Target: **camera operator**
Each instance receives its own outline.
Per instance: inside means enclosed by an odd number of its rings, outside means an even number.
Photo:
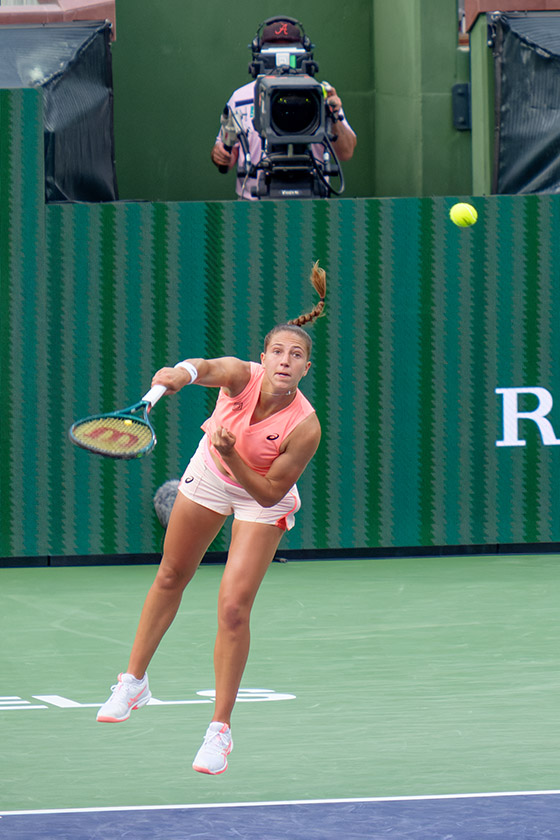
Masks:
[[[255,80],[234,91],[227,103],[225,112],[234,113],[237,129],[245,134],[244,145],[248,147],[251,163],[256,164],[261,158],[263,151],[263,140],[253,124],[255,88]],[[228,138],[229,146],[224,145],[222,131],[219,132],[211,153],[211,159],[222,173],[231,169],[237,164],[236,192],[241,199],[258,200],[258,196],[252,194],[256,181],[254,176],[239,175],[245,168],[245,154],[241,143],[235,134]],[[357,140],[354,132],[344,116],[341,100],[334,87],[328,85],[326,92],[326,102],[330,112],[331,133],[330,138],[337,160],[346,161],[352,158]],[[301,46],[302,33],[291,18],[275,18],[273,23],[265,22],[260,42],[261,47]],[[323,160],[324,148],[322,143],[312,143],[311,148],[312,155],[318,162]]]

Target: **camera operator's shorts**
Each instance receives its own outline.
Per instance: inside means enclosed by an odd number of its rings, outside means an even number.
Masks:
[[[273,525],[283,530],[289,530],[295,525],[295,513],[301,508],[301,501],[296,485],[273,507],[263,507],[242,487],[230,481],[218,471],[207,448],[206,436],[204,436],[180,481],[179,490],[183,495],[200,505],[223,515],[233,515],[236,520]]]

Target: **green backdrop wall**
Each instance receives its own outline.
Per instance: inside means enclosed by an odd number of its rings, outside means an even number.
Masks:
[[[458,3],[445,0],[352,0],[344,5],[337,0],[241,0],[229,5],[217,0],[201,3],[190,0],[117,0],[116,40],[112,47],[115,102],[115,139],[118,182],[121,199],[178,200],[232,200],[235,196],[234,175],[220,176],[209,157],[219,125],[219,116],[232,91],[252,80],[247,69],[252,54],[248,48],[260,23],[269,16],[285,14],[299,18],[316,47],[314,54],[320,68],[317,78],[334,84],[359,141],[352,160],[341,164],[346,184],[345,197],[442,195],[471,192],[471,132],[455,130],[452,118],[452,88],[456,82],[469,82],[469,52],[458,48]]]
[[[285,0],[279,8],[277,0],[241,0],[229,6],[222,2],[194,3],[190,0],[165,0],[164,4],[145,0],[117,0],[116,40],[112,46],[115,101],[115,137],[117,172],[121,198],[160,200],[230,200],[235,198],[234,175],[221,176],[209,158],[219,126],[220,114],[233,91],[252,80],[247,68],[252,56],[248,48],[261,22],[271,15],[286,14],[300,20],[316,47],[314,56],[320,68],[317,79],[330,81],[341,95],[351,123],[361,139],[353,161],[343,165],[348,195],[373,194],[373,98],[371,56],[372,46],[372,0],[353,0],[351,6],[343,7],[335,0]]]
[[[3,399],[0,420],[0,557],[158,552],[162,532],[151,505],[154,492],[165,479],[179,476],[197,440],[215,394],[195,386],[154,409],[159,441],[154,454],[137,462],[107,461],[70,446],[66,431],[74,418],[135,401],[148,388],[153,370],[189,355],[235,354],[257,360],[263,334],[278,321],[307,310],[315,300],[307,279],[313,259],[320,259],[329,279],[327,315],[313,327],[314,364],[303,389],[316,407],[325,432],[320,450],[301,481],[303,511],[283,547],[298,549],[496,544],[560,541],[559,446],[544,442],[537,422],[538,394],[520,394],[518,408],[533,415],[511,427],[526,446],[502,446],[504,397],[496,388],[541,388],[560,400],[560,285],[558,281],[560,196],[476,198],[480,221],[471,229],[458,229],[448,220],[448,210],[457,197],[248,203],[226,202],[79,204],[45,206],[42,155],[42,103],[40,90],[0,91],[0,374]],[[553,404],[545,417],[560,436],[560,413]]]

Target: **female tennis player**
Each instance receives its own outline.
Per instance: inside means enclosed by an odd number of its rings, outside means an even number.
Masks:
[[[297,386],[310,369],[311,338],[301,325],[313,322],[323,311],[326,286],[326,273],[315,264],[310,277],[320,299],[313,311],[272,329],[265,339],[260,365],[233,357],[210,359],[193,358],[156,372],[152,383],[165,385],[170,396],[189,384],[220,388],[214,412],[201,427],[205,433],[180,482],[179,490],[168,524],[162,560],[144,604],[126,673],[120,674],[109,698],[97,713],[98,722],[121,722],[150,700],[147,666],[176,614],[185,588],[192,578],[208,548],[229,515],[233,514],[231,540],[218,598],[218,628],[214,651],[215,691],[214,716],[192,765],[195,770],[212,775],[225,772],[233,745],[230,726],[232,712],[248,656],[250,640],[250,613],[258,590],[285,531],[292,528],[300,503],[296,482],[317,450],[322,432],[314,410]]]

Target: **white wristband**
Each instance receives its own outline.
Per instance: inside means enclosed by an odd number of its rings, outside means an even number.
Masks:
[[[198,372],[196,367],[191,363],[187,361],[183,361],[176,364],[175,368],[179,367],[184,369],[190,374],[191,378],[190,382],[186,384],[191,384],[195,382],[198,377]]]

